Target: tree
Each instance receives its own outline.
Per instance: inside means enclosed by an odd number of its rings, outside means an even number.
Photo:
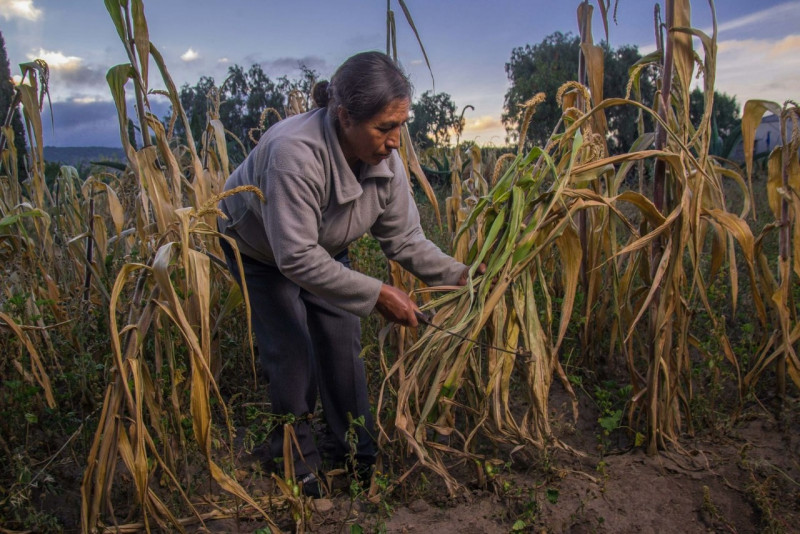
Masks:
[[[267,108],[282,109],[284,101],[284,95],[278,90],[276,85],[264,72],[260,65],[254,63],[246,73],[240,65],[234,65],[228,69],[228,76],[221,86],[221,97],[220,118],[227,129],[236,135],[249,149],[253,144],[248,135],[251,129],[258,128],[262,111]]]
[[[534,46],[527,45],[513,49],[510,61],[504,66],[511,85],[506,94],[502,119],[512,137],[517,134],[523,114],[522,104],[539,92],[546,93],[546,100],[538,106],[527,133],[528,142],[543,147],[561,117],[561,110],[556,101],[557,91],[565,82],[578,79],[579,38],[568,33],[555,32]],[[636,46],[624,45],[615,50],[604,44],[604,98],[625,96],[629,68],[641,58]],[[638,136],[637,127],[638,110],[631,106],[617,106],[605,109],[608,125],[608,143],[611,154],[628,150]],[[642,96],[645,103],[652,102],[654,91],[654,81],[649,69],[645,69],[640,75]],[[647,127],[651,122],[646,117]]]
[[[712,113],[712,119],[716,124],[719,134],[723,140],[735,132],[736,128],[741,126],[740,107],[735,96],[731,96],[725,93],[720,93],[715,90]],[[696,88],[690,93],[690,119],[695,126],[698,124],[702,117],[705,107],[703,90]]]
[[[286,95],[293,91],[298,91],[303,95],[305,102],[305,106],[307,110],[311,108],[313,104],[312,99],[312,90],[319,77],[319,73],[300,62],[299,67],[301,74],[299,79],[289,79],[285,74],[277,79],[277,90]]]
[[[19,180],[25,179],[26,139],[18,105],[12,109],[12,105],[15,95],[4,39],[0,31],[0,124],[7,124],[10,117],[10,125],[14,133],[14,142],[17,154],[18,162]],[[0,132],[0,138],[5,137]]]
[[[456,114],[456,106],[451,97],[448,93],[434,93],[427,91],[410,107],[413,117],[408,126],[412,140],[422,148],[449,143],[451,132],[459,134],[463,128],[463,119]]]
[[[208,98],[210,92],[215,86],[215,82],[212,77],[202,76],[194,86],[190,86],[186,83],[181,87],[179,96],[181,105],[185,112],[189,121],[189,126],[192,134],[196,142],[199,142],[207,122]],[[186,136],[185,128],[181,121],[175,122],[175,134],[182,137]]]
[[[629,69],[642,58],[637,47],[632,45],[623,45],[616,49],[611,49],[603,44],[605,49],[604,58],[604,98],[615,97],[625,97],[629,75]],[[609,153],[614,154],[628,152],[635,140],[639,137],[638,128],[639,109],[631,105],[610,107],[605,111],[608,124],[608,141]],[[649,105],[653,102],[655,87],[654,71],[647,67],[640,75],[640,85],[643,102]],[[654,122],[649,114],[644,114],[643,118],[645,126],[644,130],[650,132],[654,131]],[[632,91],[631,98],[636,98]]]
[[[711,118],[712,136],[709,152],[713,155],[728,158],[741,137],[741,121],[738,103],[735,96],[730,96],[725,93],[719,93],[715,91]],[[704,94],[701,89],[695,88],[690,95],[690,120],[696,126],[700,122],[705,109]]]
[[[719,93],[715,91],[711,119],[711,124],[713,132],[711,145],[709,150],[711,154],[728,158],[741,137],[741,125],[740,108],[735,96],[731,96],[724,93]],[[690,93],[690,120],[696,126],[701,120],[705,108],[704,95],[702,89],[696,88]]]
[[[198,143],[207,124],[207,113],[213,101],[209,102],[209,95],[216,89],[219,95],[219,118],[227,130],[238,138],[248,151],[253,148],[254,143],[250,136],[251,130],[260,128],[262,113],[269,108],[273,108],[279,113],[283,112],[288,93],[299,89],[305,96],[307,102],[318,73],[301,64],[302,74],[300,80],[293,80],[283,75],[274,82],[258,63],[253,65],[246,71],[242,66],[235,64],[229,67],[226,79],[217,89],[213,77],[204,76],[193,86],[184,83],[180,91],[180,100],[189,120],[192,133]],[[230,139],[228,146],[228,153],[234,161],[241,161],[246,154],[242,154],[240,144]],[[265,128],[276,121],[275,115],[269,115],[264,122]],[[183,126],[177,122],[175,132],[179,135],[185,135]]]

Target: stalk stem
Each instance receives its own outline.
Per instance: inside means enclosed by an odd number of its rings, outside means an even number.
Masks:
[[[144,89],[144,82],[141,77],[141,73],[137,65],[134,36],[129,9],[129,8],[123,10],[126,26],[126,37],[125,46],[133,71],[137,74],[134,78],[134,91],[137,103],[136,108],[141,130],[143,149],[151,146],[149,128],[146,121],[145,104],[143,95]]]
[[[83,297],[85,302],[89,302],[92,274],[91,267],[93,260],[94,225],[94,186],[92,185],[90,189],[89,211],[88,230],[88,234],[86,240],[86,270],[84,282],[84,295]]]
[[[585,297],[585,303],[589,303],[593,300],[589,297],[590,287],[588,271],[589,253],[589,244],[587,211],[582,209],[578,215],[579,235],[581,250],[580,275],[581,284]],[[582,45],[588,41],[590,18],[588,12],[590,8],[588,0],[584,0],[583,12],[579,8],[580,18],[580,38],[578,74],[579,83],[583,86],[587,86],[587,76],[586,59]],[[591,343],[587,320],[587,328],[583,329],[582,350],[585,359],[588,354]],[[577,104],[579,109],[590,108],[591,104],[583,101],[583,97],[580,92],[577,97]]]
[[[783,280],[784,273],[791,273],[790,269],[783,268],[788,262],[790,246],[790,233],[789,206],[786,195],[781,195],[781,215],[779,241],[779,266],[781,290],[783,294],[783,313],[789,314],[788,305],[791,297],[789,280]],[[790,152],[791,145],[786,137],[786,113],[782,113],[780,117],[781,139],[782,186],[784,191],[789,191],[789,158],[795,156]],[[786,355],[784,350],[776,359],[776,391],[779,402],[782,408],[784,404],[786,388]],[[790,350],[791,340],[785,339],[786,350]],[[786,329],[782,328],[785,337],[787,333]]]
[[[665,123],[668,122],[673,68],[674,62],[674,37],[672,33],[668,33],[664,53],[662,87],[660,95],[661,101],[658,111],[659,116]],[[653,201],[658,210],[663,214],[664,210],[666,171],[666,164],[664,160],[658,159],[655,164],[654,179]],[[655,150],[663,150],[666,145],[667,137],[667,130],[660,123],[656,125]],[[674,23],[674,0],[666,0],[666,28],[671,29]]]
[[[662,290],[658,288],[650,305],[649,316],[649,366],[647,379],[648,383],[648,438],[647,455],[657,455],[659,437],[663,438],[664,432],[661,409],[666,407],[659,401],[660,381],[660,360],[663,355],[659,349],[659,312]],[[666,0],[666,26],[668,30],[664,51],[662,82],[658,115],[665,123],[668,122],[674,57],[674,35],[669,31],[674,23],[675,0]],[[660,158],[655,162],[653,192],[653,202],[660,213],[664,214],[665,200],[666,162]],[[663,239],[659,237],[653,241],[651,248],[651,260],[650,269],[651,279],[654,279],[663,254]],[[656,129],[655,150],[664,150],[667,139],[667,130],[658,123]]]

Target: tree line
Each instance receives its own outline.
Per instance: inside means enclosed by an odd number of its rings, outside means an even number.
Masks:
[[[543,146],[561,118],[561,111],[556,101],[556,93],[561,85],[577,77],[580,39],[569,33],[554,32],[537,44],[514,48],[505,69],[510,85],[505,95],[502,119],[507,131],[507,143],[518,143],[518,127],[524,110],[522,104],[539,92],[544,92],[548,97],[537,109],[526,136],[525,144]],[[320,75],[315,71],[302,66],[300,79],[291,80],[284,76],[272,81],[257,64],[246,71],[237,64],[229,68],[227,79],[219,86],[220,100],[219,113],[224,125],[241,140],[244,147],[252,148],[253,142],[248,132],[257,127],[264,109],[284,110],[288,92],[293,89],[301,91],[308,101],[313,84]],[[449,144],[464,129],[464,118],[449,93],[425,91],[412,103],[409,129],[412,139],[422,148]],[[642,57],[636,46],[623,45],[615,49],[603,43],[605,54],[604,97],[625,97],[630,70]],[[630,106],[615,106],[606,110],[608,125],[607,143],[611,154],[626,152],[638,137],[638,110]],[[181,101],[190,117],[196,140],[205,122],[205,112],[209,104],[207,95],[214,85],[213,78],[203,77],[194,86],[184,85],[181,90]],[[714,105],[714,119],[721,142],[738,134],[739,106],[734,97],[716,93]],[[655,94],[656,73],[649,67],[640,76],[641,99],[649,106]],[[702,110],[702,92],[696,88],[692,95],[693,103],[692,110]],[[646,131],[653,131],[650,117],[643,117]],[[692,119],[697,121],[701,118],[699,112],[693,111]],[[273,113],[265,126],[277,119]]]
[[[0,134],[0,155],[6,148],[7,140],[13,135],[13,142],[16,149],[18,160],[18,171],[21,178],[25,172],[26,139],[22,122],[19,111],[17,107],[19,102],[15,99],[15,95],[11,73],[3,36],[0,31],[0,116],[1,124],[4,130]]]
[[[300,76],[292,79],[284,75],[272,80],[257,63],[246,69],[238,64],[229,67],[226,77],[218,86],[213,77],[203,76],[194,85],[184,84],[180,91],[180,99],[189,119],[193,136],[199,143],[210,110],[234,137],[228,149],[233,161],[240,161],[253,147],[261,132],[286,114],[289,93],[301,94],[307,108],[311,107],[311,91],[320,74],[304,65],[300,65]],[[580,38],[569,33],[554,32],[537,44],[514,48],[505,69],[510,85],[505,95],[502,119],[507,131],[506,142],[517,143],[519,125],[523,111],[522,104],[540,91],[548,96],[537,109],[525,139],[525,144],[543,146],[562,116],[555,94],[564,82],[577,78]],[[409,130],[413,140],[420,148],[447,145],[465,128],[463,115],[449,93],[425,91],[412,103]],[[604,43],[605,56],[604,97],[625,97],[629,71],[642,57],[636,46],[623,45],[615,49]],[[726,155],[737,139],[740,124],[739,107],[735,97],[715,92],[713,119],[718,138],[717,155]],[[606,110],[608,125],[607,143],[612,154],[627,151],[638,136],[638,111],[630,106],[616,106]],[[0,34],[0,112],[13,128],[18,152],[24,154],[24,132],[18,114],[10,115],[13,91],[4,43]],[[655,93],[656,72],[646,69],[640,76],[641,97],[648,106]],[[703,107],[701,90],[695,89],[692,94],[691,117],[698,122]],[[175,125],[175,134],[185,136],[184,125],[179,120]],[[646,131],[652,131],[649,117],[644,117]]]
[[[513,49],[510,60],[504,67],[511,85],[505,95],[503,120],[512,141],[518,142],[518,126],[524,112],[522,104],[539,92],[546,93],[546,100],[538,106],[526,135],[526,144],[544,146],[561,117],[561,110],[556,101],[556,94],[562,84],[576,78],[579,66],[580,38],[567,33],[555,32],[536,45],[527,45]],[[624,45],[614,49],[604,42],[604,71],[603,90],[604,98],[621,98],[626,96],[630,70],[643,58],[636,46]],[[607,143],[611,154],[627,152],[638,137],[638,110],[631,106],[614,106],[605,110],[608,126]],[[735,141],[740,131],[740,119],[739,106],[734,96],[715,92],[713,119],[721,140]],[[656,90],[657,74],[652,66],[641,72],[639,86],[642,102],[651,108]],[[702,91],[696,87],[691,94],[690,118],[694,124],[699,123],[704,108]],[[645,131],[653,131],[652,121],[649,116],[644,116]],[[715,155],[723,155],[721,145]]]

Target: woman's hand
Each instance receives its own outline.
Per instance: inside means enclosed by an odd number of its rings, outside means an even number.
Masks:
[[[414,312],[420,312],[417,306],[406,293],[390,285],[383,284],[375,307],[378,312],[388,320],[405,326],[414,327],[418,326],[418,322]]]
[[[467,284],[469,273],[469,268],[465,269],[461,277],[458,282],[458,286],[464,286]],[[484,274],[486,270],[486,264],[481,262],[477,268],[477,274]]]

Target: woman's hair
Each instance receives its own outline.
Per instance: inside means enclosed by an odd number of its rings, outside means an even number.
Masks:
[[[329,115],[336,121],[338,117],[338,108],[342,107],[357,124],[374,116],[395,99],[411,99],[412,93],[411,83],[402,71],[386,54],[379,52],[363,52],[350,57],[337,69],[330,82],[322,81],[317,83],[312,90],[312,97],[317,107],[327,107]]]

